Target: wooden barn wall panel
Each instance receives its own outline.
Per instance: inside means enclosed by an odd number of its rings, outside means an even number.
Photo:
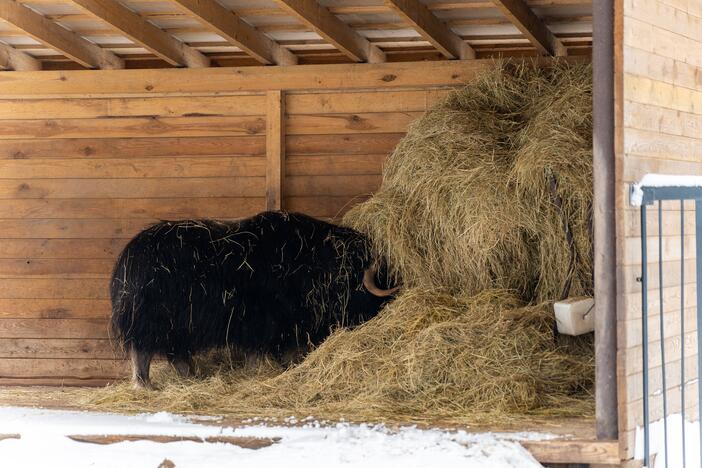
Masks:
[[[636,280],[641,273],[640,209],[628,206],[628,186],[647,173],[702,174],[702,33],[702,18],[692,12],[688,6],[696,2],[673,2],[661,0],[623,0],[617,4],[623,9],[618,54],[618,76],[617,105],[622,114],[616,124],[620,138],[617,150],[617,166],[618,308],[620,446],[623,460],[633,458],[635,429],[642,424],[641,284]],[[667,378],[666,393],[671,412],[680,412],[680,357],[684,349],[686,371],[687,415],[697,419],[696,384],[697,372],[695,256],[693,203],[687,203],[681,220],[678,202],[663,203],[662,237],[663,263],[663,282],[661,291],[658,274],[658,229],[657,208],[649,208],[647,223],[649,238],[649,317],[651,384],[651,419],[662,418],[662,397],[660,339],[660,291],[663,298],[663,317]],[[685,229],[685,302],[683,306],[686,331],[684,338],[680,338],[681,302],[680,271],[681,246],[680,241],[681,224]]]
[[[122,356],[109,341],[108,326],[110,310],[108,283],[115,257],[134,234],[159,219],[207,218],[238,219],[267,209],[267,92],[232,93],[226,86],[216,90],[199,81],[183,93],[167,92],[181,86],[167,72],[154,82],[164,93],[136,93],[117,82],[106,82],[102,93],[95,89],[92,95],[76,92],[82,86],[69,77],[71,91],[31,98],[11,93],[0,98],[0,384],[27,384],[100,385],[127,374]],[[282,207],[337,222],[349,208],[367,199],[380,185],[383,165],[411,122],[448,93],[458,74],[468,76],[479,68],[453,65],[438,71],[436,86],[428,86],[416,77],[405,76],[412,68],[402,65],[355,77],[361,83],[387,82],[389,89],[358,89],[346,84],[344,75],[328,75],[342,85],[338,90],[299,91],[287,89],[281,95],[284,112],[280,118],[281,140]],[[406,79],[412,87],[405,90],[392,82]],[[303,78],[291,75],[286,82],[296,83]],[[217,80],[221,71],[211,69]]]

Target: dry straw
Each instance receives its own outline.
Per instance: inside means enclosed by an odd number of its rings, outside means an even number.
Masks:
[[[556,336],[550,303],[566,295],[592,294],[591,221],[591,67],[563,63],[547,68],[504,62],[446,98],[413,124],[386,164],[381,188],[371,199],[349,211],[344,222],[367,234],[404,286],[403,291],[379,316],[354,330],[339,329],[300,364],[285,371],[270,363],[251,369],[233,368],[227,359],[200,361],[200,378],[183,381],[164,368],[154,378],[161,391],[132,390],[126,382],[83,394],[83,402],[90,407],[129,411],[164,410],[249,416],[314,415],[318,417],[395,421],[485,422],[538,415],[586,415],[592,412],[593,357],[591,337],[572,339]]]

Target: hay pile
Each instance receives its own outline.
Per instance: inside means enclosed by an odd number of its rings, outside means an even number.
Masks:
[[[467,87],[453,94],[413,124],[387,163],[380,192],[347,214],[345,221],[371,238],[377,251],[385,256],[394,273],[408,286],[447,288],[454,292],[475,293],[492,288],[515,290],[526,301],[558,300],[568,283],[572,280],[571,294],[588,294],[592,288],[589,219],[592,193],[591,86],[590,68],[586,66],[561,66],[544,71],[527,66],[503,65],[479,77]],[[571,267],[571,250],[563,230],[563,219],[574,234],[576,259]]]
[[[529,415],[589,415],[594,369],[591,336],[575,339],[554,336],[550,302],[567,295],[592,294],[592,265],[590,225],[591,187],[591,71],[589,66],[563,64],[547,69],[502,62],[436,106],[413,124],[387,163],[380,192],[348,213],[344,222],[367,234],[391,267],[391,273],[404,284],[403,292],[376,318],[353,330],[338,330],[299,365],[283,371],[271,364],[254,369],[231,369],[226,362],[201,368],[202,380],[182,381],[166,370],[153,378],[161,392],[137,391],[122,383],[90,394],[84,400],[87,406],[125,410],[163,410],[274,416],[293,414],[333,418],[409,421],[434,420],[475,423]]]

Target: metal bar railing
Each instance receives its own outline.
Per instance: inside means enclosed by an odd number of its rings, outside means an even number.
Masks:
[[[685,264],[686,259],[685,238],[685,200],[694,200],[695,216],[695,240],[697,343],[698,411],[702,406],[702,386],[699,379],[702,375],[702,277],[702,179],[698,186],[651,186],[641,185],[633,187],[637,192],[635,203],[632,189],[632,203],[640,204],[641,238],[641,251],[642,315],[643,415],[643,455],[644,467],[651,467],[651,411],[650,398],[658,393],[657,388],[653,395],[649,392],[651,384],[649,326],[649,277],[650,271],[648,245],[648,212],[647,207],[652,205],[657,208],[657,263],[657,275],[658,299],[659,330],[661,369],[661,382],[660,391],[662,399],[664,460],[665,466],[670,468],[670,459],[682,460],[682,467],[687,468],[686,413],[685,333],[686,329],[685,316],[686,297],[685,290],[686,279]],[[680,244],[680,365],[680,411],[682,419],[681,457],[673,457],[669,444],[668,405],[668,374],[666,366],[666,336],[664,292],[665,288],[664,272],[669,270],[664,270],[664,220],[663,201],[674,201],[679,200]],[[699,444],[702,448],[702,426],[700,426]],[[702,451],[699,456],[698,466],[702,467]],[[680,446],[675,438],[676,449]]]
[[[659,285],[659,317],[660,339],[661,367],[663,410],[664,438],[664,445],[666,449],[664,454],[665,466],[669,468],[668,457],[668,449],[667,402],[667,393],[665,357],[665,337],[664,326],[665,320],[663,290],[664,292],[663,273],[663,228],[662,201],[658,199],[658,263]],[[680,385],[685,385],[682,381]]]
[[[685,225],[684,200],[680,200],[680,229],[681,233],[680,238],[681,259],[680,272],[681,279],[680,284],[680,297],[681,301],[680,306],[681,321],[680,328],[681,344],[680,348],[681,356],[681,384],[680,388],[681,396],[681,425],[683,461],[683,468],[686,468],[686,436],[685,423],[686,419],[685,414],[685,339],[685,249]]]
[[[650,448],[649,417],[649,404],[648,397],[649,393],[648,384],[649,381],[648,374],[648,295],[647,286],[648,282],[647,278],[648,272],[647,237],[647,208],[645,204],[641,206],[641,229],[642,243],[641,241],[642,273],[641,279],[642,285],[642,339],[643,383],[643,408],[644,432],[644,467],[650,466],[649,461]]]

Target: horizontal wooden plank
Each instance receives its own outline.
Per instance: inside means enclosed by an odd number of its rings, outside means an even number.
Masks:
[[[20,299],[24,298],[53,299],[109,299],[109,279],[50,279],[38,278],[24,279],[6,278],[0,280],[0,299]]]
[[[7,200],[0,204],[0,218],[5,219],[127,219],[170,219],[197,218],[239,218],[249,216],[264,210],[265,206],[263,197],[213,197],[209,198],[139,198],[133,199],[113,198],[32,199]]]
[[[302,156],[294,155],[288,156],[285,161],[287,176],[307,175],[377,175],[382,173],[383,164],[387,157],[385,154],[368,154],[366,155],[306,155]]]
[[[128,366],[125,361],[117,360],[70,359],[0,359],[0,383],[4,380],[25,379],[41,380],[50,379],[58,383],[65,379],[72,382],[96,379],[116,379],[126,376],[128,371]]]
[[[111,305],[109,299],[41,299],[32,298],[28,299],[0,299],[0,318],[58,319],[107,319],[111,312]]]
[[[691,331],[686,331],[684,340],[680,338],[679,330],[675,336],[668,337],[664,341],[666,363],[680,362],[683,349],[685,358],[696,358],[698,350],[697,347],[696,330]],[[626,349],[624,372],[628,375],[641,373],[643,369],[643,357],[642,346],[635,346]],[[660,340],[649,341],[648,364],[650,368],[660,367],[662,361],[660,350]]]
[[[0,338],[0,358],[66,359],[116,359],[123,358],[123,354],[107,339],[70,339],[36,338],[32,339],[18,338]]]
[[[625,380],[627,399],[627,404],[634,404],[638,400],[643,399],[643,377],[641,373],[626,376]],[[679,362],[671,362],[666,364],[666,387],[669,392],[679,394],[679,390],[681,381],[681,370]],[[649,395],[651,400],[662,397],[662,371],[660,367],[655,368],[651,367],[649,370]],[[696,394],[697,378],[697,359],[685,359],[685,371],[686,391],[692,394]],[[690,388],[694,385],[694,391]],[[691,403],[696,400],[694,398]]]
[[[63,99],[0,99],[0,119],[57,119],[80,118],[132,117],[154,116],[159,117],[182,117],[208,115],[227,116],[245,116],[260,115],[264,102],[263,95],[242,95],[238,96],[211,96],[134,98],[83,99],[79,98]]]
[[[331,196],[340,196],[370,194],[379,188],[382,179],[380,175],[360,175],[330,176],[321,175],[317,176],[291,176],[286,178],[286,196],[312,196],[316,195]]]
[[[324,196],[302,197],[285,197],[283,207],[288,210],[302,212],[315,217],[322,218],[338,218],[342,216],[355,205],[368,199],[368,195],[361,195],[357,196],[350,196],[330,197]]]
[[[635,129],[642,131],[647,131],[669,135],[689,137],[695,138],[697,129],[702,123],[702,115],[687,113],[676,110],[660,108],[656,106],[626,101],[627,110],[624,122],[625,127]],[[691,155],[679,155],[680,159],[694,160]]]
[[[114,262],[106,259],[0,259],[0,278],[107,278],[110,276]]]
[[[28,159],[24,160],[0,159],[0,178],[9,179],[50,178],[114,178],[221,177],[265,176],[265,158],[250,156],[193,156],[186,157],[135,158],[95,159]]]
[[[102,378],[98,377],[90,378],[77,378],[62,376],[57,377],[38,377],[34,378],[30,377],[0,377],[0,386],[35,387],[39,386],[56,387],[103,387],[125,376]]]
[[[28,258],[41,259],[77,259],[81,258],[94,259],[114,259],[128,241],[124,238],[114,239],[32,239],[22,238],[20,239],[4,239],[0,244],[0,258],[24,259]]]
[[[49,239],[128,239],[144,228],[158,221],[158,219],[118,219],[114,220],[110,219],[22,219],[6,220],[0,219],[0,239],[8,238],[17,239],[35,239],[43,241]]]
[[[171,178],[149,179],[30,179],[0,179],[0,199],[88,198],[166,198],[189,197],[259,197],[265,194],[265,177],[212,177],[208,178]]]
[[[108,339],[108,321],[105,319],[10,319],[2,318],[0,321],[0,337],[5,338],[32,338],[36,339],[55,338],[96,339]]]
[[[667,261],[680,260],[683,248],[680,239],[679,235],[672,235],[668,236],[664,234],[663,238],[660,238],[662,246],[662,257],[663,261]],[[641,264],[641,237],[626,237],[624,240],[624,249],[625,256],[623,260],[624,264]],[[659,237],[650,233],[647,237],[646,247],[649,264],[657,263],[659,258]],[[694,258],[696,249],[694,232],[687,232],[683,244],[686,258]]]
[[[655,79],[649,77],[626,74],[623,79],[625,84],[623,98],[628,101],[684,112],[694,112],[696,105],[702,103],[702,93],[697,89],[689,88]]]
[[[74,441],[78,442],[105,445],[124,442],[146,441],[158,443],[162,443],[181,442],[186,441],[198,443],[207,443],[228,444],[251,450],[254,450],[268,447],[278,442],[281,438],[269,438],[242,436],[213,436],[203,437],[194,436],[152,435],[145,434],[133,435],[100,435],[90,434],[88,435],[68,435],[67,437]]]
[[[467,61],[449,61],[432,63],[431,73],[426,73],[426,62],[383,63],[379,64],[308,65],[303,67],[250,67],[230,68],[121,70],[117,73],[101,70],[92,70],[88,73],[77,71],[16,72],[11,74],[3,74],[0,84],[0,97],[37,96],[37,89],[45,96],[63,96],[80,95],[84,96],[113,95],[147,95],[213,93],[221,93],[278,89],[293,90],[367,88],[386,88],[460,85],[467,82],[478,73],[492,66],[492,60],[471,60]],[[552,60],[541,61],[547,65]]]
[[[664,164],[671,159],[676,160],[689,159],[690,155],[697,157],[691,161],[699,163],[699,159],[702,158],[702,141],[697,138],[677,135],[662,134],[648,130],[641,130],[633,128],[628,128],[623,130],[625,135],[624,144],[625,153],[644,156],[652,158],[658,158]]]
[[[91,138],[98,134],[101,138],[162,137],[209,137],[265,134],[265,118],[255,116],[230,116],[214,117],[205,116],[201,117],[159,117],[99,119],[63,119],[41,120],[0,120],[0,139],[24,139],[31,138],[46,139]]]
[[[432,89],[430,90],[386,91],[367,91],[336,93],[296,93],[286,95],[286,111],[289,115],[302,114],[380,112],[402,112],[425,111],[437,102],[449,94],[450,89]]]
[[[650,173],[664,173],[684,175],[697,173],[702,171],[702,151],[697,161],[686,161],[682,159],[687,157],[651,158],[635,155],[637,154],[627,154],[627,158],[630,159],[630,164],[625,165],[622,175],[622,179],[630,183],[639,181],[643,175]],[[660,135],[664,139],[668,137],[667,135]]]
[[[681,214],[679,209],[662,211],[662,226],[667,236],[679,236],[681,232]],[[635,237],[640,236],[641,230],[641,214],[639,209],[632,210],[623,210],[624,221],[624,236],[629,237]],[[693,210],[685,211],[683,222],[684,231],[689,234],[695,232],[695,215]],[[659,225],[657,211],[654,209],[650,216],[647,216],[647,232],[653,234],[657,234]]]
[[[622,299],[624,311],[623,319],[631,320],[640,320],[642,313],[642,298],[640,292],[634,292],[623,295]],[[681,297],[681,289],[679,285],[663,288],[663,309],[665,313],[678,311],[680,307]],[[648,290],[649,315],[656,315],[659,311],[660,298],[658,289],[654,286]],[[694,307],[696,303],[696,284],[687,283],[684,288],[685,300],[685,308]]]
[[[535,459],[541,463],[574,464],[619,464],[619,446],[616,440],[601,441],[591,440],[575,440],[571,439],[565,440],[555,439],[557,440],[533,441],[521,441],[521,445],[533,455]]]
[[[5,140],[0,139],[0,159],[45,159],[84,158],[91,159],[125,157],[133,158],[214,155],[233,155],[260,156],[265,155],[265,136],[220,136],[216,138],[205,137],[183,138],[134,138],[132,134],[127,138],[97,138],[93,135],[88,139]]]
[[[392,113],[381,113],[333,114],[301,115],[286,116],[286,133],[290,135],[297,135],[310,134],[315,135],[357,133],[394,133],[405,132],[410,124],[423,114],[419,112],[402,112]],[[0,132],[2,131],[0,122]]]
[[[621,322],[622,326],[626,326],[627,332],[626,341],[621,341],[617,346],[628,349],[633,347],[640,346],[643,340],[642,334],[643,326],[640,318],[627,321]],[[665,338],[679,336],[681,325],[681,315],[678,302],[677,309],[668,313],[664,313],[663,322],[663,333]],[[660,315],[653,313],[648,320],[648,337],[649,341],[660,340],[661,333],[660,326]],[[685,308],[683,319],[684,317],[685,326],[688,331],[696,330],[696,307]]]
[[[362,133],[354,134],[318,135],[292,135],[286,136],[286,157],[300,155],[327,154],[344,155],[390,154],[405,133],[388,133],[382,134]]]
[[[647,272],[647,277],[648,285],[653,287],[660,288],[661,273],[662,275],[663,288],[675,286],[680,286],[683,278],[681,274],[681,262],[679,261],[665,261],[660,264],[660,272],[658,263],[651,265]],[[622,286],[621,290],[625,293],[638,292],[642,291],[642,283],[634,280],[641,276],[641,265],[630,265],[620,267],[622,272],[627,278],[635,279]],[[696,279],[696,259],[686,258],[684,268],[684,284],[694,283]]]

